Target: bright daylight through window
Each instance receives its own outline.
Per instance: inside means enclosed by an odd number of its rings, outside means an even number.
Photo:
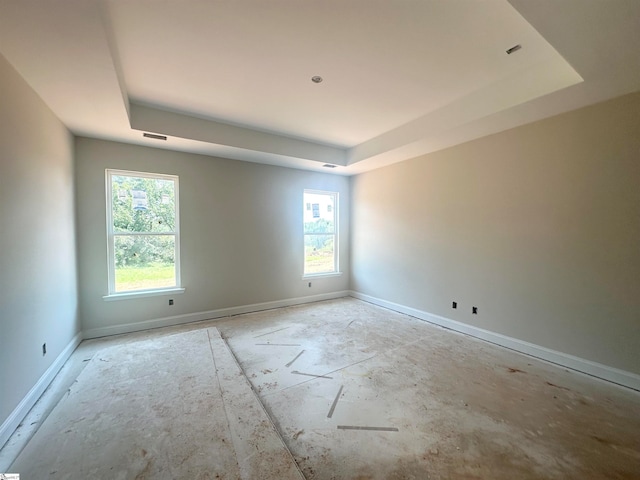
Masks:
[[[111,170],[107,170],[107,221],[109,268],[109,294],[146,291],[180,287],[179,264],[178,180],[178,176]]]
[[[338,192],[328,192],[305,190],[303,202],[304,234],[304,275],[312,275],[334,273],[338,272],[337,229],[337,208]]]

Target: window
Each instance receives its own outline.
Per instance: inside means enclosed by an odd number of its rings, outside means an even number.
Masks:
[[[116,294],[177,288],[180,286],[179,255],[178,176],[135,172],[106,170],[107,188],[107,220],[109,275],[109,295]]]
[[[338,272],[337,229],[337,210],[338,192],[328,192],[305,190],[303,203],[304,241],[304,275],[310,275],[334,273]]]

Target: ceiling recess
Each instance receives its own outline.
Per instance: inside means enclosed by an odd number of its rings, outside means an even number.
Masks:
[[[314,76],[311,78],[312,82],[317,83],[321,83],[323,80],[324,79],[320,76]]]

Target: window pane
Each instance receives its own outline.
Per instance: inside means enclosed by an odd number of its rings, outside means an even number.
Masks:
[[[337,269],[337,204],[338,194],[334,192],[326,192],[305,190],[303,196],[304,258],[304,274],[311,274],[334,273]]]
[[[321,193],[312,193],[304,192],[304,203],[306,207],[304,211],[304,233],[322,233],[335,234],[335,217],[334,210],[335,194],[329,193],[325,194]]]
[[[334,234],[334,224],[333,219],[329,220],[323,218],[319,218],[315,220],[310,222],[305,222],[304,227],[304,234]]]
[[[167,179],[137,177],[132,176],[112,175],[112,209],[114,232],[155,232],[162,233],[175,231],[175,185],[173,180]]]
[[[304,274],[319,273],[329,273],[335,271],[335,250],[334,246],[335,240],[335,235],[305,235],[305,263]]]
[[[171,235],[136,235],[130,236],[114,235],[115,267],[115,291],[119,292],[169,287],[176,287],[175,262],[175,237]]]

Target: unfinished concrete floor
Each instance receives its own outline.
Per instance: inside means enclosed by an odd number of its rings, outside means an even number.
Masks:
[[[26,478],[301,478],[300,471],[308,479],[598,479],[640,479],[640,393],[574,372],[350,298],[231,317],[227,319],[86,342],[80,348],[85,358],[75,356],[71,363],[88,365],[8,470],[24,472]],[[87,344],[96,352],[87,363]]]

